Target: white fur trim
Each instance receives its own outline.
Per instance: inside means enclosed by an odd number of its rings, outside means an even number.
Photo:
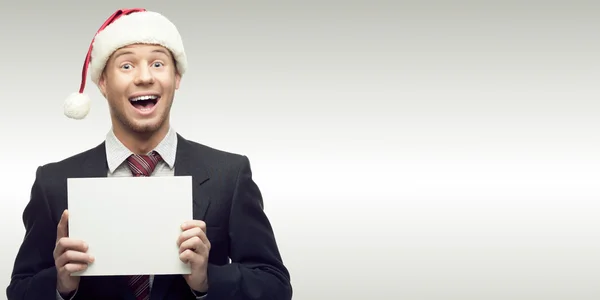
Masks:
[[[82,94],[78,92],[72,94],[65,100],[64,105],[64,113],[67,117],[78,120],[84,119],[90,111],[91,104],[91,100],[87,94]]]
[[[162,15],[157,12],[138,12],[123,16],[119,18],[97,34],[94,41],[91,55],[90,70],[90,76],[92,81],[97,85],[102,72],[109,57],[117,50],[125,46],[140,43],[160,45],[168,49],[172,52],[177,63],[177,67],[180,74],[183,75],[187,68],[187,60],[184,49],[182,39],[175,25]]]

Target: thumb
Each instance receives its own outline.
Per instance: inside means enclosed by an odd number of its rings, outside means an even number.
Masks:
[[[60,220],[57,226],[57,240],[58,240],[64,237],[68,237],[68,210],[64,210]]]

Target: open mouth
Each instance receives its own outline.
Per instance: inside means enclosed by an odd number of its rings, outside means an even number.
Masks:
[[[130,98],[129,100],[132,105],[138,110],[145,112],[146,111],[151,111],[155,106],[160,98],[160,96],[156,95],[143,95],[145,96],[141,96]]]

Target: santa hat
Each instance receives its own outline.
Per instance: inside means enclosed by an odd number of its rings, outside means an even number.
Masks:
[[[79,92],[73,93],[64,102],[64,113],[67,117],[80,120],[86,117],[91,107],[91,101],[88,95],[84,93],[88,68],[90,73],[90,79],[97,85],[109,57],[118,49],[133,44],[151,44],[163,46],[171,51],[174,57],[179,74],[183,76],[187,67],[187,61],[181,37],[175,25],[162,15],[158,13],[148,11],[142,8],[122,9],[115,12],[100,28],[93,39],[84,62]]]

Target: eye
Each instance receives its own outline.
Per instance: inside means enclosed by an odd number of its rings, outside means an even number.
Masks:
[[[132,67],[131,64],[127,63],[125,64],[124,64],[120,67],[126,70],[130,69]]]
[[[162,67],[163,65],[163,63],[161,62],[156,62],[152,64],[154,65],[152,66],[159,68],[157,67]]]

